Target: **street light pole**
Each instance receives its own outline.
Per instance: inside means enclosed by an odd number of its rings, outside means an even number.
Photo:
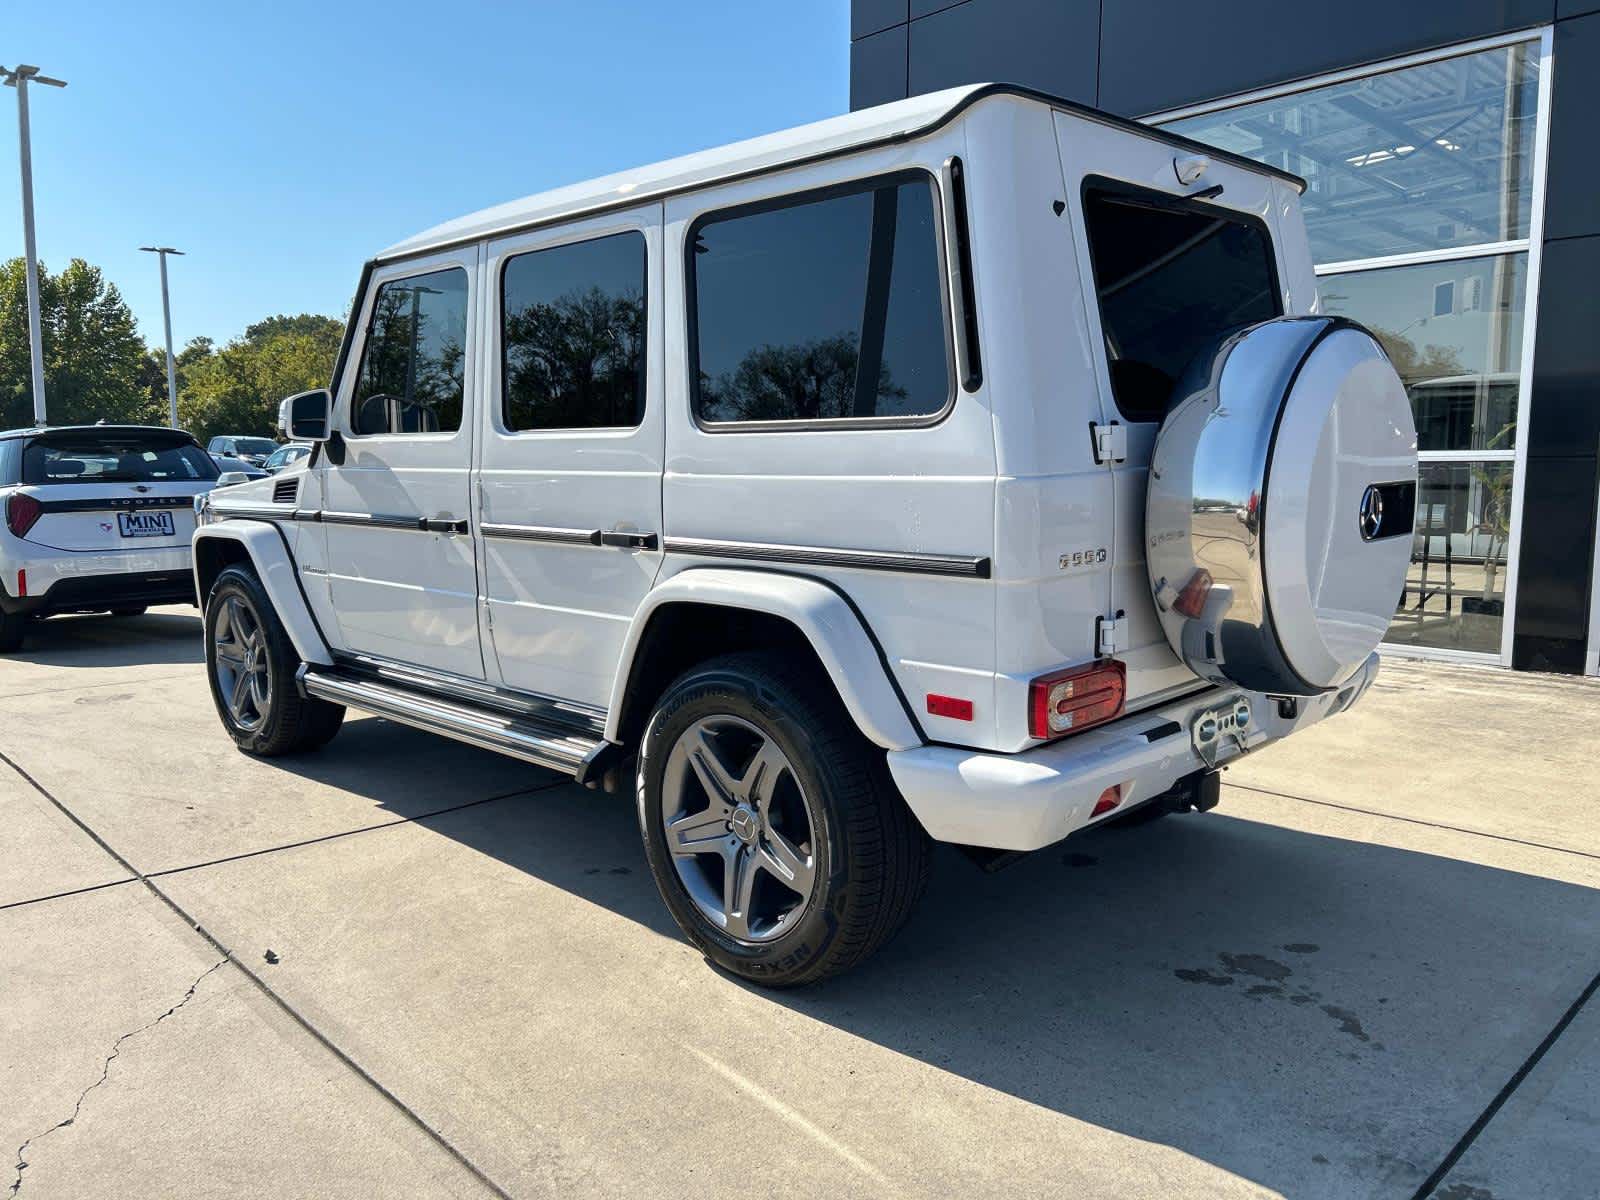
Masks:
[[[27,300],[29,317],[34,418],[37,425],[44,425],[46,417],[41,321],[34,220],[28,99],[29,81],[64,89],[65,81],[42,76],[36,66],[20,64],[13,70],[1,69],[6,85],[16,88],[18,103],[20,167],[24,226]]]
[[[164,321],[169,408],[169,423],[172,428],[178,428],[177,392],[175,378],[175,365],[171,327],[167,264],[167,256],[174,253],[181,256],[184,252],[168,246],[145,246],[139,248],[143,251],[157,253],[159,257]]]

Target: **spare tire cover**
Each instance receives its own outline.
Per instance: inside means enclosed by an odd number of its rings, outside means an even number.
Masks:
[[[1408,396],[1387,357],[1371,333],[1340,317],[1298,317],[1273,320],[1236,333],[1191,368],[1159,433],[1152,458],[1146,513],[1147,564],[1157,611],[1174,652],[1200,677],[1272,694],[1311,695],[1337,688],[1354,674],[1381,641],[1401,594],[1411,548],[1417,477],[1416,433]]]

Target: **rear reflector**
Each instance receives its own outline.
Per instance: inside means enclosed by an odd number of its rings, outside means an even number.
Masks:
[[[31,529],[42,513],[42,506],[36,498],[24,492],[16,492],[7,497],[5,518],[7,527],[16,537],[23,537]]]
[[[1114,809],[1120,805],[1122,798],[1120,784],[1108,788],[1103,792],[1095,804],[1091,813],[1091,818],[1098,817]]]
[[[1122,713],[1126,693],[1125,666],[1120,660],[1106,659],[1037,678],[1029,684],[1029,728],[1031,737],[1042,739],[1059,737],[1112,719]]]
[[[26,569],[19,569],[17,576],[17,594],[19,598],[25,598],[27,595],[27,590]]]
[[[974,713],[973,701],[937,694],[927,694],[926,700],[927,710],[930,714],[964,721],[972,721]]]

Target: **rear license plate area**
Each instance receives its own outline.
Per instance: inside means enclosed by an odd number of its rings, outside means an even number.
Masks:
[[[1242,696],[1235,696],[1220,704],[1212,705],[1195,713],[1190,722],[1191,741],[1196,750],[1208,764],[1213,765],[1222,760],[1234,757],[1245,751],[1252,728],[1253,714],[1249,700]]]
[[[118,533],[125,538],[162,537],[173,537],[176,533],[173,515],[170,511],[147,510],[117,513]]]

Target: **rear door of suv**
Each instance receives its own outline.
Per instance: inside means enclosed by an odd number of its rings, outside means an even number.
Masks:
[[[662,479],[665,419],[661,205],[650,205],[500,239],[488,245],[485,390],[480,419],[481,554],[489,666],[508,687],[605,707],[630,623],[661,567]]]
[[[1112,475],[1114,535],[1111,610],[1116,617],[1114,654],[1127,665],[1128,707],[1139,708],[1194,683],[1194,677],[1170,650],[1151,598],[1144,542],[1144,517],[1149,463],[1160,423],[1187,367],[1232,331],[1288,312],[1309,311],[1316,298],[1309,260],[1280,263],[1275,248],[1282,209],[1295,203],[1290,184],[1216,158],[1198,156],[1153,137],[1146,140],[1058,111],[1055,121],[1090,333],[1102,352],[1095,360],[1096,382],[1113,428],[1103,431],[1098,454]],[[1187,184],[1178,176],[1199,169]]]

